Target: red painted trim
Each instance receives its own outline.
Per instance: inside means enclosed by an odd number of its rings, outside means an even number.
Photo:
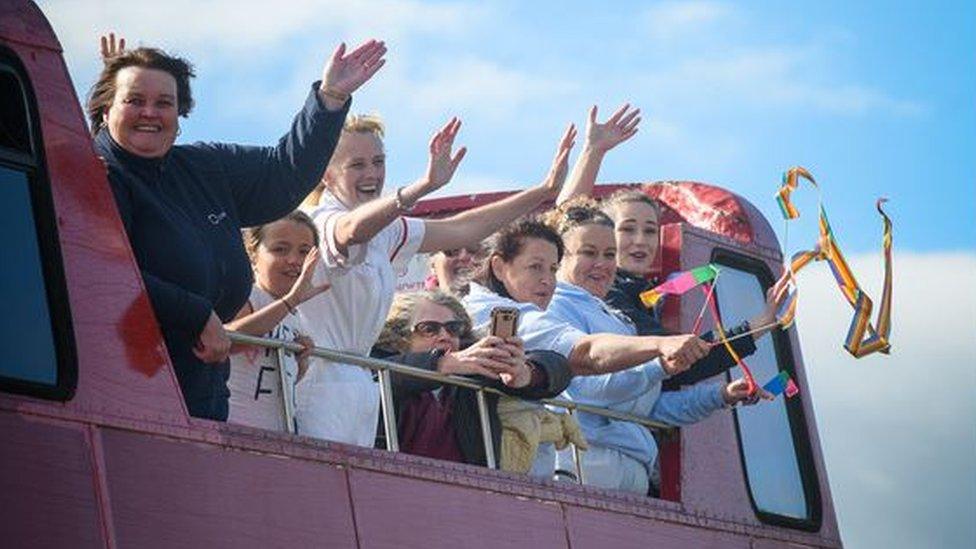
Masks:
[[[667,500],[681,502],[681,430],[677,429],[673,435],[661,443],[659,450],[661,482],[661,498]],[[673,272],[681,269],[682,226],[676,223],[669,223],[661,226],[661,251],[659,255],[662,278]],[[672,333],[680,333],[680,302],[673,299],[665,301],[662,311],[661,321],[663,326]]]
[[[393,262],[397,255],[405,244],[408,238],[408,231],[409,233],[408,225],[404,217],[400,217],[399,219],[402,225],[402,233],[400,241],[394,249],[390,256],[390,261]]]

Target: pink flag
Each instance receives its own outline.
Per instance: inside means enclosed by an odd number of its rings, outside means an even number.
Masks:
[[[799,393],[799,389],[791,377],[787,383],[785,391],[786,398],[791,398]]]

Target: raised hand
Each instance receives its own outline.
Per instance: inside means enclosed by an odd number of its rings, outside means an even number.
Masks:
[[[295,282],[289,291],[284,297],[291,306],[296,306],[328,290],[332,286],[327,283],[319,285],[313,285],[312,282],[316,264],[317,265],[320,253],[318,247],[313,247],[305,257],[301,271]]]
[[[597,152],[604,153],[637,134],[639,124],[641,120],[639,108],[631,110],[630,104],[624,104],[603,123],[597,122],[597,106],[593,106],[590,110],[586,130],[586,147]]]
[[[570,124],[567,128],[560,140],[556,153],[549,171],[541,185],[546,191],[547,198],[554,200],[559,193],[566,179],[568,171],[568,160],[570,152],[575,143],[575,139],[577,135],[577,131],[574,124]]]
[[[760,399],[767,400],[773,400],[775,396],[758,386],[755,392],[750,395],[748,382],[744,379],[740,378],[728,384],[722,388],[722,396],[724,401],[727,405],[732,406],[741,403],[745,405],[755,405]]]
[[[755,331],[754,337],[758,337],[775,326],[777,321],[776,314],[789,295],[788,289],[791,278],[791,274],[788,270],[766,291],[766,297],[765,306],[762,312],[750,320],[750,328]]]
[[[461,147],[457,152],[452,154],[454,140],[461,126],[461,121],[455,116],[432,137],[429,146],[429,160],[426,174],[423,183],[423,194],[428,194],[446,185],[452,178],[459,164],[466,153],[466,147]]]
[[[124,51],[126,42],[124,38],[120,36],[117,44],[114,32],[110,32],[107,38],[104,34],[100,37],[101,55],[103,60],[107,60],[115,56],[120,54]]]
[[[387,50],[383,41],[369,40],[347,54],[345,43],[341,43],[336,49],[324,69],[320,90],[327,96],[336,99],[350,95],[375,74],[385,63],[383,56]]]

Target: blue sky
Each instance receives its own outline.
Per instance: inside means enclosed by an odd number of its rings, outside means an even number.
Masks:
[[[976,8],[972,2],[748,2],[423,2],[418,0],[277,2],[270,11],[265,1],[75,2],[65,0],[40,2],[60,37],[78,93],[84,95],[98,68],[96,36],[113,28],[131,40],[181,53],[197,63],[196,110],[184,124],[181,139],[269,143],[282,133],[337,41],[379,37],[389,41],[388,65],[354,99],[354,111],[382,113],[388,124],[388,189],[413,179],[423,171],[428,136],[452,114],[464,119],[459,141],[471,149],[446,195],[525,186],[543,177],[561,130],[570,120],[582,125],[589,104],[601,106],[601,118],[625,100],[646,112],[639,135],[608,155],[600,180],[618,182],[688,179],[726,186],[755,203],[779,229],[782,223],[772,197],[785,167],[804,164],[820,180],[831,222],[853,264],[862,266],[866,288],[878,295],[880,224],[872,204],[885,195],[895,224],[896,272],[894,355],[855,362],[838,350],[849,317],[822,274],[810,275],[798,323],[810,372],[810,382],[844,539],[851,546],[913,546],[935,531],[940,546],[973,546],[976,535],[976,406],[972,403],[976,358],[976,228]],[[815,195],[807,190],[795,199],[805,216],[790,231],[790,251],[813,244]],[[852,370],[872,379],[873,386],[850,393]],[[877,421],[848,407],[852,398],[889,419]],[[926,388],[916,387],[921,367],[940,370]],[[911,453],[919,444],[946,450],[922,457]],[[854,436],[863,452],[844,452]],[[922,287],[925,280],[959,282]],[[876,465],[868,475],[861,468],[866,460]]]

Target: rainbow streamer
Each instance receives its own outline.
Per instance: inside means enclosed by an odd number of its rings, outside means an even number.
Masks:
[[[647,308],[652,308],[666,295],[681,295],[698,286],[715,278],[720,270],[714,264],[706,264],[687,271],[680,272],[674,275],[665,282],[640,294],[641,301]]]
[[[890,350],[889,336],[891,327],[892,285],[892,222],[881,207],[887,199],[881,198],[876,202],[876,208],[883,220],[883,235],[882,244],[885,271],[881,304],[876,325],[870,321],[874,303],[858,284],[837,243],[822,203],[819,207],[819,241],[814,249],[795,254],[791,260],[790,269],[794,274],[812,262],[823,260],[827,262],[842,294],[854,311],[844,344],[845,349],[857,359],[875,352],[888,354]],[[819,190],[811,174],[802,167],[793,167],[784,174],[782,186],[775,197],[786,220],[798,218],[799,212],[790,201],[790,195],[797,187],[800,178],[807,180]],[[785,327],[794,321],[797,303],[795,290],[787,303],[778,321]]]
[[[717,306],[714,298],[714,294],[710,288],[705,288],[711,284],[707,284],[701,288],[704,294],[712,315],[715,321],[715,330],[727,351],[742,371],[746,381],[749,395],[755,394],[757,387],[756,383],[750,369],[743,359],[737,354],[725,334],[725,330],[722,324]]]

